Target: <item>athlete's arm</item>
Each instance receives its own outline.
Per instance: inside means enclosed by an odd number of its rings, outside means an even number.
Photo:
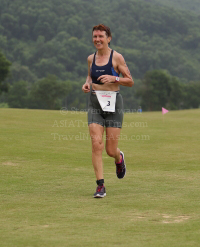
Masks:
[[[92,60],[92,56],[94,55],[90,55],[87,60],[88,62],[88,75],[86,79],[86,81],[84,85],[82,87],[83,92],[86,93],[90,92],[90,86],[92,82],[92,79],[90,73],[90,69]]]
[[[117,56],[117,67],[120,73],[122,74],[123,78],[120,77],[120,78],[119,82],[116,82],[120,85],[131,87],[134,85],[134,82],[130,72],[126,63],[125,60],[122,55],[118,53]]]

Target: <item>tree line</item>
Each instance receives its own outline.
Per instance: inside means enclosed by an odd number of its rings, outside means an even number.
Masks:
[[[10,88],[4,87],[2,82],[8,75],[10,63],[0,52],[0,93],[3,94],[9,107],[16,108],[45,109],[60,109],[62,106],[69,110],[75,108],[80,110],[87,109],[87,97],[82,91],[82,85],[84,81],[77,82],[71,81],[61,81],[54,75],[49,75],[45,78],[39,80],[32,84],[26,81],[19,81],[10,86]],[[171,76],[166,70],[154,70],[146,72],[142,80],[137,80],[135,88],[131,88],[121,87],[121,91],[124,98],[124,109],[136,109],[140,108],[145,111],[160,110],[162,106],[171,110],[195,108],[200,107],[200,82],[182,83],[177,77]]]

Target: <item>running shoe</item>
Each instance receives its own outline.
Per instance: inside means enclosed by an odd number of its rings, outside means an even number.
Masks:
[[[106,190],[103,184],[103,186],[98,185],[98,186],[95,193],[94,194],[94,198],[104,198],[102,197],[106,196]]]
[[[126,174],[126,166],[124,156],[124,154],[121,150],[120,152],[121,157],[122,155],[122,160],[121,164],[116,164],[115,162],[116,166],[116,174],[119,179],[125,178],[124,177]]]

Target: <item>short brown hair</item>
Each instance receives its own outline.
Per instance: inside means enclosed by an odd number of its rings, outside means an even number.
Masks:
[[[111,37],[112,39],[112,36],[111,31],[109,27],[103,24],[99,24],[99,25],[94,26],[92,32],[95,30],[105,31],[107,36],[107,37]]]

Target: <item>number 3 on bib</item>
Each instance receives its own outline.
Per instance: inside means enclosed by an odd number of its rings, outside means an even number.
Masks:
[[[116,95],[117,93],[113,91],[96,91],[96,94],[99,102],[103,111],[108,112],[115,112]]]

